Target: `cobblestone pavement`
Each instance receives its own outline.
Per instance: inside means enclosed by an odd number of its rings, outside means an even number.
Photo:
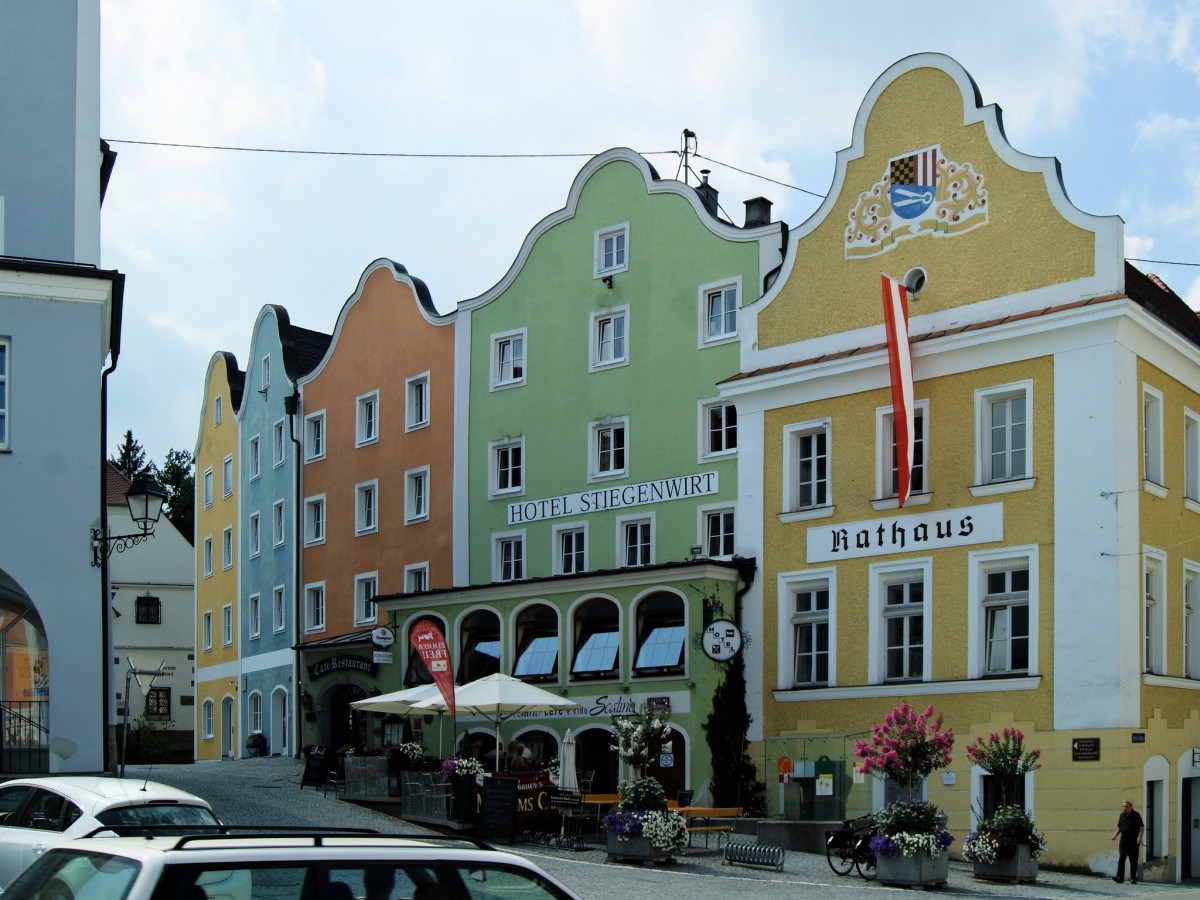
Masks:
[[[766,868],[722,865],[722,854],[715,849],[698,849],[670,864],[648,867],[606,862],[606,853],[598,848],[577,852],[516,843],[510,850],[535,862],[587,900],[686,896],[687,900],[747,900],[800,896],[835,896],[842,900],[869,896],[881,900],[879,892],[903,890],[865,882],[853,874],[839,879],[829,868],[823,855],[787,851],[782,874]],[[126,777],[150,778],[206,797],[222,820],[229,823],[373,828],[386,833],[423,834],[432,831],[379,811],[354,804],[315,789],[299,787],[302,764],[294,759],[271,758],[166,766],[128,766]],[[967,863],[951,861],[948,883],[938,894],[975,898],[1038,898],[1068,900],[1075,898],[1136,896],[1167,900],[1200,898],[1196,886],[1143,883],[1115,884],[1109,877],[1042,870],[1036,883],[1024,885],[1000,885],[974,881]]]

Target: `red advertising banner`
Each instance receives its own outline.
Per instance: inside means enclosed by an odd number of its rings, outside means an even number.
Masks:
[[[452,718],[456,717],[454,686],[450,663],[450,655],[444,637],[436,625],[428,621],[421,621],[410,631],[410,642],[429,671],[449,709]]]

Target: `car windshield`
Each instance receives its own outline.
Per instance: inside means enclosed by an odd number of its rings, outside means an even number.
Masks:
[[[36,859],[4,892],[4,900],[43,900],[47,898],[73,898],[77,900],[125,900],[141,868],[140,863],[134,860],[105,853],[68,850],[51,850]]]
[[[152,804],[112,808],[97,815],[97,820],[104,826],[199,826],[220,825],[219,821],[209,809],[201,806],[177,804]]]

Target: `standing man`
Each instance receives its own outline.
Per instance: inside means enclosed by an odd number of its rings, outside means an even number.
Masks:
[[[1115,840],[1119,839],[1119,853],[1117,873],[1112,879],[1119,884],[1124,881],[1125,862],[1128,858],[1130,873],[1130,882],[1137,884],[1138,863],[1144,831],[1144,821],[1130,801],[1124,801],[1116,828],[1110,839]]]

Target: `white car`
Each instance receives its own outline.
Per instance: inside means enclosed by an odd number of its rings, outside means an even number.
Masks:
[[[103,826],[129,826],[148,825],[186,828],[221,824],[206,801],[192,794],[155,782],[92,776],[49,776],[11,780],[0,784],[0,888],[6,886],[49,847],[92,833]]]
[[[430,836],[407,837],[304,829],[285,831],[230,829],[226,832],[169,837],[100,837],[64,843],[42,855],[5,890],[2,900],[355,900],[580,900],[574,893],[528,861],[470,838]]]

